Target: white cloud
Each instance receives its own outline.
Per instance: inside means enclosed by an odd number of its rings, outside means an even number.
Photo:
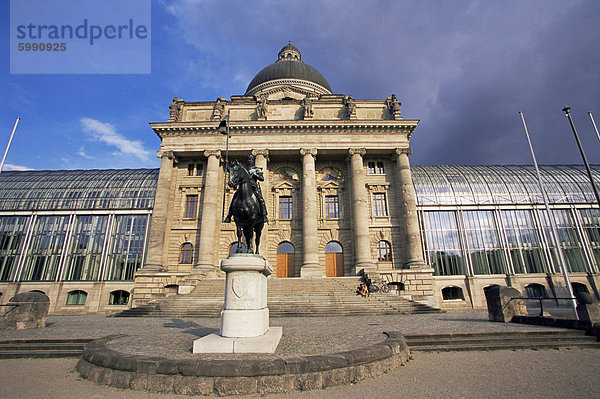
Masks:
[[[143,144],[138,140],[130,140],[118,133],[113,125],[90,118],[82,118],[81,121],[83,130],[91,136],[91,138],[95,140],[117,148],[119,154],[130,154],[142,160],[147,160],[150,158],[151,152],[143,148]]]
[[[77,152],[78,155],[86,159],[95,159],[95,157],[93,156],[88,155],[85,151],[84,147],[82,145]]]
[[[29,171],[34,170],[34,169],[24,166],[5,163],[3,167],[3,170],[8,171]]]

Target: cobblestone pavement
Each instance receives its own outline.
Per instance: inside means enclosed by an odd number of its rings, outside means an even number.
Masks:
[[[600,351],[593,349],[562,350],[425,353],[415,353],[409,363],[379,378],[362,381],[355,385],[334,387],[323,390],[262,396],[268,398],[311,398],[346,399],[356,397],[459,398],[483,397],[490,398],[522,397],[537,398],[561,398],[575,396],[600,397],[600,383],[596,375],[600,367]],[[537,326],[488,322],[486,310],[468,310],[437,314],[340,317],[322,317],[272,318],[270,325],[283,327],[284,335],[276,353],[272,355],[245,355],[250,356],[284,356],[298,354],[330,353],[361,347],[384,339],[383,331],[399,331],[405,334],[426,333],[520,331],[545,329]],[[119,350],[149,355],[182,358],[199,356],[190,353],[193,340],[218,330],[219,318],[117,318],[98,315],[81,316],[49,316],[47,329],[0,331],[0,338],[37,337],[100,337],[112,334],[128,334],[129,339],[116,342]],[[82,380],[74,370],[77,359],[0,359],[0,398],[129,398],[171,399],[181,396],[146,393],[95,385],[89,381]]]
[[[242,355],[246,358],[270,358],[284,356],[323,354],[339,352],[373,344],[385,340],[384,331],[399,331],[404,334],[424,333],[521,331],[547,328],[509,323],[494,323],[487,321],[487,310],[469,310],[435,314],[413,315],[388,315],[376,316],[271,318],[270,326],[283,326],[283,336],[276,353],[272,355]],[[87,315],[85,316],[51,316],[47,318],[48,326],[44,329],[36,329],[16,331],[0,331],[0,338],[35,337],[101,337],[113,334],[125,334],[129,336],[111,342],[110,347],[121,352],[136,354],[177,358],[237,358],[241,355],[199,355],[191,353],[192,344],[195,339],[211,333],[218,333],[219,318],[118,318],[99,315]]]
[[[340,386],[319,390],[281,394],[244,396],[243,398],[290,399],[413,398],[423,399],[496,398],[560,399],[575,397],[600,398],[600,383],[597,376],[600,365],[600,352],[596,349],[572,349],[568,350],[533,350],[473,352],[415,353],[408,363],[380,377],[365,380],[353,385]],[[75,370],[76,359],[10,359],[0,361],[0,398],[13,399],[47,398],[58,399],[185,399],[186,396],[170,395],[119,389],[98,385],[80,378]]]

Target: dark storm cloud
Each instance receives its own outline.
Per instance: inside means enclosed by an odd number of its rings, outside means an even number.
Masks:
[[[518,111],[524,110],[540,163],[581,163],[578,151],[561,108],[566,103],[572,106],[575,121],[591,161],[600,163],[600,145],[586,113],[590,109],[600,120],[599,30],[600,3],[593,1],[526,1],[479,2],[475,1],[413,2],[409,1],[243,2],[205,2],[188,0],[170,3],[171,13],[177,18],[182,36],[196,51],[192,63],[199,86],[211,87],[208,98],[198,98],[196,86],[186,81],[186,99],[206,100],[218,96],[243,93],[254,74],[275,60],[277,51],[289,40],[299,48],[305,61],[318,69],[326,78],[336,93],[352,94],[356,98],[384,98],[395,92],[403,104],[403,117],[422,120],[412,139],[414,164],[531,163]]]

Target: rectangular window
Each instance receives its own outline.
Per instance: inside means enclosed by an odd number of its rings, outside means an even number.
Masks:
[[[197,216],[198,195],[187,195],[186,197],[185,212],[184,217],[187,218],[196,218]]]
[[[326,196],[325,199],[325,215],[326,219],[335,219],[339,218],[339,197],[337,196]]]
[[[292,218],[292,197],[290,196],[280,196],[279,199],[279,219],[288,219],[288,220]]]
[[[376,173],[379,174],[384,174],[384,167],[383,162],[377,162],[376,167]]]
[[[202,163],[194,164],[190,163],[189,165],[188,163],[188,176],[202,176],[203,174],[203,165]]]
[[[373,193],[373,202],[374,216],[388,216],[385,194],[386,193]]]
[[[370,174],[374,174],[376,173],[376,169],[375,162],[368,162],[368,173]]]

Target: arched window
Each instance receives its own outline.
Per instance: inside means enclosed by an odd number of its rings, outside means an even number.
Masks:
[[[464,300],[464,297],[462,288],[454,286],[450,286],[442,289],[442,294],[443,300]]]
[[[67,294],[67,298],[66,305],[84,305],[87,297],[87,292],[80,290],[75,290],[73,291],[72,291]]]
[[[179,263],[186,264],[192,264],[193,247],[191,243],[183,243],[181,247],[180,254]]]
[[[574,282],[570,285],[572,286],[573,293],[576,297],[578,293],[589,293],[588,287],[585,284]]]
[[[535,284],[530,284],[525,287],[525,293],[528,298],[547,298],[546,288],[542,285],[534,283]]]
[[[233,254],[237,253],[237,250],[238,246],[237,242],[233,242],[230,247],[229,252],[230,255]],[[241,245],[242,253],[246,253],[246,248],[244,244],[242,242]]]
[[[381,261],[392,261],[392,257],[391,246],[389,242],[382,240],[378,242],[377,246],[378,260]]]
[[[111,291],[109,298],[109,305],[127,305],[129,300],[130,294],[128,291],[122,290]]]

